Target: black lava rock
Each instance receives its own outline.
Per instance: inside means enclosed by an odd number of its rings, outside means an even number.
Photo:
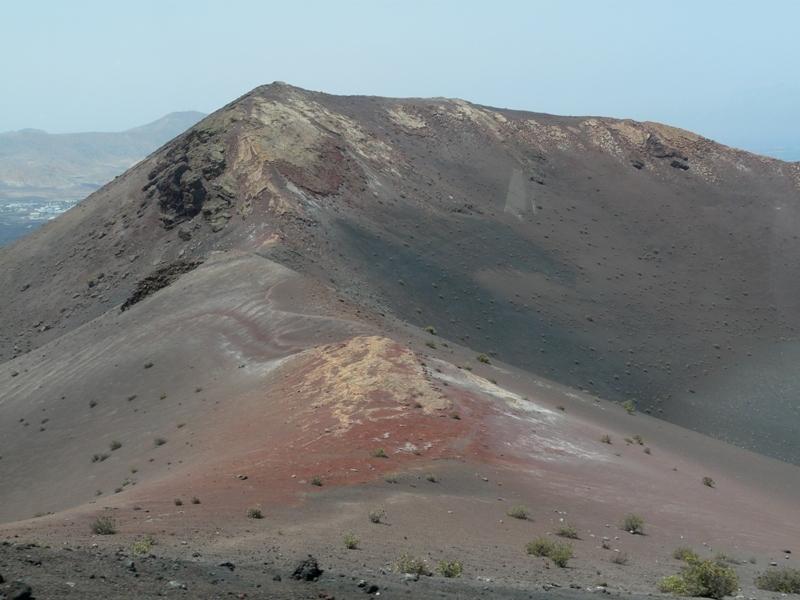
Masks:
[[[320,577],[323,572],[319,567],[317,560],[310,554],[307,558],[299,563],[293,572],[292,578],[296,580],[315,581]]]

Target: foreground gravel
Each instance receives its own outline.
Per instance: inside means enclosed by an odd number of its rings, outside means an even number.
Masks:
[[[581,590],[545,586],[538,590],[511,589],[487,581],[433,577],[412,578],[391,573],[372,574],[368,579],[355,572],[337,573],[325,570],[325,564],[318,565],[323,572],[316,580],[306,581],[301,577],[317,575],[312,568],[298,571],[299,580],[293,576],[297,567],[308,557],[300,557],[283,567],[267,565],[179,561],[154,555],[134,557],[122,551],[112,553],[96,548],[56,548],[27,543],[0,541],[0,599],[8,600],[76,598],[85,599],[203,598],[336,599],[359,598],[450,598],[455,599],[498,598],[518,600],[534,598],[575,599],[598,595],[603,596],[623,597],[601,589]]]

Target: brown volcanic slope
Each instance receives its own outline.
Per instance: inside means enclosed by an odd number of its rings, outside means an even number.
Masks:
[[[408,597],[409,585],[385,573],[401,552],[465,562],[462,583],[420,583],[414,597],[527,597],[542,584],[594,586],[599,580],[627,593],[652,593],[658,577],[678,569],[670,554],[680,544],[757,561],[739,566],[743,593],[753,597],[752,575],[772,560],[796,567],[792,544],[800,537],[800,469],[598,398],[634,398],[672,420],[799,462],[790,376],[793,342],[798,166],[756,157],[662,125],[547,116],[484,108],[459,101],[340,98],[275,84],[262,87],[215,113],[69,212],[0,254],[2,353],[0,371],[0,535],[114,551],[146,533],[156,536],[158,555],[203,565],[189,589],[241,594],[257,585],[270,597],[306,597],[271,580],[295,558],[312,551],[331,573],[310,596],[363,597],[365,592],[336,573],[379,579],[384,597]],[[579,529],[572,569],[556,569],[525,554],[524,545],[536,535],[552,534],[565,520]],[[116,597],[147,597],[164,589],[162,579],[137,581],[113,559],[107,577]],[[616,525],[628,510],[644,514],[648,536],[626,535]],[[120,536],[91,537],[89,522],[101,513],[116,518]],[[56,598],[65,585],[31,569],[3,577],[27,576]],[[242,566],[243,580],[202,579],[230,559]],[[97,581],[78,569],[74,592],[87,598]],[[361,539],[362,553],[343,551],[342,536],[351,530]],[[534,520],[511,520],[506,513],[515,504],[529,507]],[[388,524],[370,524],[367,513],[380,507]],[[631,556],[628,568],[609,561],[617,552]],[[267,516],[261,521],[245,517],[256,506]]]
[[[352,301],[419,326],[434,325],[443,336],[520,367],[609,399],[635,399],[639,406],[672,421],[790,461],[800,462],[800,450],[791,438],[799,409],[795,399],[800,383],[793,374],[800,280],[797,276],[800,166],[742,152],[665,125],[599,118],[561,117],[482,107],[454,99],[400,100],[364,97],[335,97],[276,83],[256,90],[218,111],[43,230],[0,253],[1,356],[6,359],[37,348],[124,302],[140,280],[179,260],[202,260],[211,250],[252,252],[331,284]]]

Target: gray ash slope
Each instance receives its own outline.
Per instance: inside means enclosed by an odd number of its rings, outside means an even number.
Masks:
[[[797,352],[799,279],[800,166],[732,149],[685,131],[658,124],[601,118],[564,117],[484,107],[458,100],[340,97],[274,84],[260,87],[207,118],[63,216],[0,253],[0,355],[4,360],[33,349],[126,302],[140,281],[178,261],[201,260],[214,251],[251,251],[323,280],[354,301],[420,326],[433,325],[441,335],[543,376],[616,400],[628,400],[666,419],[791,462],[800,463],[800,449],[791,436],[800,416],[795,400],[800,382],[792,372],[765,372],[764,365]]]

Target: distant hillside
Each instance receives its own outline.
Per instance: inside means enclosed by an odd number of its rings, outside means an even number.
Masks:
[[[173,113],[146,125],[119,132],[96,132],[61,134],[50,134],[41,130],[31,129],[0,133],[0,199],[33,196],[63,198],[64,194],[84,196],[113,178],[201,119],[204,114],[190,111]]]

